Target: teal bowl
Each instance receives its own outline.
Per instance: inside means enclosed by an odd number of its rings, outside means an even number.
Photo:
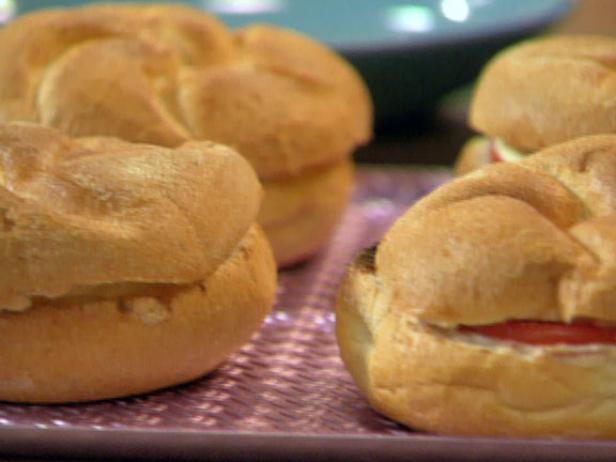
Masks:
[[[333,47],[350,60],[363,76],[372,92],[378,121],[383,122],[431,110],[443,95],[472,81],[486,61],[498,51],[509,44],[541,32],[568,13],[574,4],[571,0],[418,0],[411,1],[385,0],[194,0],[174,3],[186,3],[217,14],[225,23],[234,28],[257,22],[269,23],[298,30]],[[56,6],[74,6],[95,1],[71,0],[48,1],[38,0],[0,0],[0,22],[6,22],[15,16],[38,9]]]

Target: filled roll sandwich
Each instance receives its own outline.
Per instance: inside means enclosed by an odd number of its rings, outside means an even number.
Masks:
[[[616,434],[616,135],[595,135],[556,145],[518,162],[494,164],[457,179],[426,196],[399,219],[376,248],[363,254],[352,266],[339,294],[337,310],[337,336],[343,360],[363,393],[377,411],[412,428],[441,434],[539,437],[614,438]]]
[[[597,36],[554,36],[549,38],[533,39],[513,46],[497,55],[486,67],[480,76],[470,107],[470,126],[481,134],[473,138],[464,146],[455,166],[456,173],[460,175],[487,164],[498,162],[516,162],[534,152],[558,143],[586,135],[616,133],[616,38]]]

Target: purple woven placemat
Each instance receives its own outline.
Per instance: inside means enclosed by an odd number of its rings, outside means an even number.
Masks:
[[[282,432],[293,434],[335,434],[394,435],[408,433],[405,429],[373,412],[360,395],[340,360],[334,334],[334,303],[336,291],[347,265],[361,249],[377,242],[397,217],[421,196],[449,178],[445,171],[380,168],[366,168],[359,172],[356,194],[330,243],[316,258],[301,266],[281,273],[277,303],[262,329],[241,351],[231,357],[217,371],[198,381],[141,397],[79,405],[45,406],[0,404],[0,429],[9,427],[104,429],[151,429],[160,430]]]

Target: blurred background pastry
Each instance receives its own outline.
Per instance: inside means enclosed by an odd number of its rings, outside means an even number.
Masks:
[[[316,252],[331,234],[351,194],[353,183],[351,156],[355,148],[369,141],[372,131],[372,113],[369,92],[353,68],[325,46],[289,30],[265,26],[253,26],[231,33],[222,23],[203,12],[183,6],[153,5],[101,5],[69,10],[46,11],[19,18],[0,30],[0,121],[28,121],[54,127],[74,136],[109,135],[135,142],[144,142],[173,147],[192,139],[209,140],[231,146],[248,159],[264,185],[265,195],[259,219],[272,244],[279,265],[290,265]]]
[[[527,41],[503,51],[488,64],[480,77],[471,102],[469,114],[470,125],[484,136],[470,140],[464,147],[456,165],[456,174],[463,174],[492,162],[517,161],[529,154],[548,146],[586,135],[606,133],[616,133],[616,73],[611,65],[616,59],[616,38],[596,35],[560,35],[552,37]]]

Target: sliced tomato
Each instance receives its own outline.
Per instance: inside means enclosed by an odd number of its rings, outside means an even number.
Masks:
[[[496,142],[494,140],[490,141],[490,152],[489,150],[490,156],[490,162],[493,163],[502,162],[503,158],[500,153],[497,146]]]
[[[566,344],[579,345],[596,343],[603,344],[616,344],[616,327],[602,327],[586,323],[580,323],[568,324],[553,322],[523,321],[510,321],[504,323],[481,326],[460,326],[459,331],[479,334],[489,337],[536,345]]]

